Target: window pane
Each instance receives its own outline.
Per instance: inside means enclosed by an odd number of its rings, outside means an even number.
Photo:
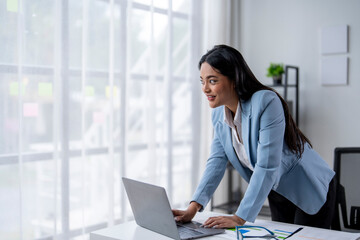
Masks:
[[[0,53],[1,51],[0,58],[0,63],[16,64],[17,60],[18,53],[17,40],[17,28],[18,20],[17,22],[18,17],[17,12],[12,11],[7,5],[4,1],[0,5],[0,22],[3,24],[0,24]]]
[[[83,27],[82,12],[82,5],[83,1],[70,1],[68,2],[69,6],[69,19],[68,24],[69,28],[68,31],[69,36],[68,34],[69,42],[68,40],[69,48],[69,52],[68,50],[69,58],[69,64],[70,68],[75,69],[80,69],[82,64],[81,57],[82,51],[82,25]]]
[[[189,41],[190,39],[188,23],[186,20],[182,19],[175,18],[173,21],[174,27],[173,25],[174,30],[173,47],[173,74],[177,76],[183,77],[187,76],[183,73],[186,73],[189,71],[189,66],[188,66],[190,62],[189,59]]]
[[[109,70],[109,31],[110,7],[108,1],[89,0],[88,29],[88,35],[86,36],[87,50],[86,60],[88,61],[88,68],[93,69],[98,69]]]
[[[156,7],[160,8],[167,9],[169,4],[168,5],[169,1],[170,0],[133,0],[134,2],[150,6],[152,4]]]
[[[122,110],[126,107],[124,106],[126,105],[121,102],[122,95],[121,97],[122,91],[122,90],[120,86],[120,81],[124,81],[124,79],[116,78],[114,80],[114,86],[113,90],[114,96],[112,102],[113,100],[113,106],[112,104],[113,110],[113,118],[112,135],[114,147],[119,147],[120,145],[122,135],[121,128],[122,123],[121,120],[122,114]],[[111,100],[112,99],[109,99],[109,105]],[[110,86],[109,89],[110,91]],[[110,123],[109,126],[110,128]]]
[[[70,149],[78,149],[80,148],[80,144],[82,137],[81,133],[82,125],[82,112],[81,99],[82,95],[81,90],[81,79],[78,77],[70,77],[69,80],[69,91],[68,89],[69,99],[68,113],[69,121],[69,129],[67,129],[69,136],[70,143],[69,144]]]
[[[25,92],[23,97],[22,114],[22,145],[21,147],[24,152],[34,152],[53,151],[53,122],[54,104],[52,76],[41,75],[25,75],[23,78],[25,88]]]
[[[19,176],[19,165],[0,165],[0,222],[0,239],[4,239],[15,240],[20,239],[20,207],[20,200],[19,189],[20,185]]]
[[[168,9],[169,4],[169,0],[153,0],[153,2],[154,6],[159,8]]]
[[[19,104],[18,100],[19,92],[19,86],[17,76],[13,74],[4,74],[0,73],[0,89],[1,93],[0,98],[0,136],[0,154],[10,154],[17,153],[19,149],[18,148],[19,125],[19,121],[18,117],[19,113]],[[25,86],[23,83],[22,88],[23,94],[25,90]]]
[[[128,170],[126,175],[131,178],[137,179],[137,180],[162,186],[168,189],[167,182],[167,174],[168,172],[167,167],[167,163],[164,153],[164,149],[158,148],[156,152],[157,158],[150,161],[149,158],[149,153],[147,149],[143,150],[130,151],[128,157],[126,161],[126,165]]]
[[[111,109],[110,108],[110,96],[111,90],[107,78],[93,77],[89,76],[87,79],[86,88],[90,87],[94,87],[94,96],[86,96],[85,100],[82,104],[82,106],[85,110],[84,114],[85,122],[85,126],[84,133],[83,137],[85,141],[86,147],[107,147],[109,143],[109,118]],[[119,94],[117,88],[113,89],[114,98],[117,98]]]
[[[70,84],[71,84],[69,95],[70,99],[69,110],[71,114],[69,114],[70,121],[69,122],[69,135],[71,139],[70,149],[81,149],[83,144],[85,144],[85,148],[94,147],[104,147],[108,146],[109,134],[110,98],[110,88],[107,78],[88,76],[84,91],[82,88],[81,78],[71,78]],[[119,89],[115,86],[113,90],[114,94],[114,98],[117,99],[119,95]],[[84,133],[82,133],[82,118],[84,118]],[[82,115],[84,108],[84,116]],[[82,90],[84,92],[84,99]]]
[[[108,217],[109,195],[109,187],[104,187],[109,185],[108,181],[109,171],[109,164],[111,160],[108,155],[99,155],[97,156],[86,156],[83,158],[74,158],[70,159],[70,224],[71,230],[80,229],[84,226],[88,226],[103,222],[107,222]]]
[[[191,108],[188,106],[191,106],[191,86],[188,82],[174,81],[173,86],[173,92],[172,97],[173,105],[173,135],[174,141],[179,142],[186,142],[190,140],[192,136],[191,135]]]
[[[121,66],[121,64],[125,63],[126,59],[126,56],[124,52],[121,52],[121,45],[125,43],[122,42],[122,34],[123,36],[125,31],[126,33],[126,29],[123,29],[121,23],[125,21],[124,16],[121,16],[120,7],[118,4],[114,4],[114,10],[113,8],[114,14],[114,20],[113,18],[114,26],[114,67],[115,71],[119,73]]]
[[[128,102],[128,108],[127,117],[128,127],[127,125],[128,133],[128,142],[130,145],[143,144],[145,143],[147,138],[146,133],[145,123],[147,99],[146,98],[147,88],[148,84],[146,80],[134,80],[134,79],[129,82],[129,86],[127,90],[129,92],[128,97],[129,97]]]
[[[155,13],[154,16],[154,39],[156,47],[156,52],[155,56],[151,57],[153,62],[155,60],[157,65],[156,70],[156,74],[159,75],[165,75],[166,71],[167,64],[166,59],[166,55],[168,43],[168,33],[169,29],[168,20],[168,16],[163,14],[159,14]]]
[[[160,80],[156,81],[156,106],[155,111],[156,131],[156,142],[159,143],[164,143],[166,140],[166,130],[167,132],[165,121],[166,121],[165,114],[166,110],[164,109],[166,108],[165,101],[165,96],[166,92],[164,80]]]
[[[141,10],[133,9],[131,15],[131,25],[129,30],[130,38],[130,65],[131,73],[141,74],[148,73],[149,69],[149,45],[151,34],[151,28],[150,13],[146,11]]]
[[[173,184],[174,193],[173,204],[177,204],[185,207],[185,203],[184,199],[190,199],[192,194],[191,189],[191,171],[192,163],[191,161],[192,151],[191,110],[190,105],[191,107],[191,84],[184,81],[174,81],[172,98],[173,104],[173,114],[172,118],[173,122],[173,131],[172,135],[174,144],[173,149]],[[177,187],[181,184],[181,188]]]
[[[55,1],[49,0],[42,0],[40,1],[24,1],[24,33],[23,37],[24,45],[24,53],[23,64],[27,65],[39,65],[48,66],[53,64],[54,58],[54,49],[55,25],[54,27],[55,20],[54,7]]]
[[[193,192],[192,193],[191,174],[191,166],[192,168],[191,159],[191,143],[180,143],[178,146],[178,144],[173,147],[174,156],[173,159],[173,199],[172,203],[174,207],[177,206],[177,207],[186,208],[188,204],[187,200],[191,199]]]
[[[113,187],[114,193],[114,218],[117,219],[121,219],[122,213],[122,212],[126,210],[122,209],[121,209],[120,203],[122,197],[120,189],[124,186],[122,184],[122,180],[121,171],[122,173],[121,164],[122,166],[121,161],[120,154],[116,153],[115,155],[114,153],[114,164],[113,173],[112,171],[114,178],[114,189]]]
[[[190,10],[191,2],[190,0],[173,0],[172,3],[172,5],[173,11],[180,12],[184,13],[189,14]]]
[[[55,195],[56,168],[53,160],[46,160],[48,161],[29,162],[23,164],[23,182],[22,191],[23,205],[23,231],[24,239],[31,239],[52,236],[54,232],[54,221],[57,217],[60,220],[55,210]],[[58,210],[60,210],[60,205],[57,203]],[[56,183],[60,184],[59,179]],[[60,185],[56,186],[58,190]]]
[[[135,2],[147,5],[150,5],[152,0],[132,0]]]
[[[69,45],[70,67],[79,68],[82,66],[82,59],[85,55],[86,64],[88,69],[96,69],[109,70],[109,45],[110,23],[111,14],[109,2],[105,1],[89,0],[88,13],[84,17],[83,7],[81,1],[70,1],[69,4],[69,36],[70,38]],[[113,19],[115,31],[114,38],[115,55],[123,54],[119,51],[120,39],[120,9],[118,4],[114,4],[114,21]],[[82,34],[84,25],[83,20],[87,16],[87,34],[86,39],[84,42]],[[119,69],[119,64],[120,59],[116,56],[114,67],[115,69]],[[86,53],[82,52],[82,43],[86,43]]]

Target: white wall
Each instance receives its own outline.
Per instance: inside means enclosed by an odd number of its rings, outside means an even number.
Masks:
[[[300,121],[299,127],[312,142],[315,150],[333,167],[333,149],[338,146],[360,146],[360,13],[360,0],[245,0],[241,0],[240,11],[240,50],[258,79],[264,83],[271,83],[270,79],[266,77],[266,69],[270,62],[281,62],[285,64],[299,66],[300,72],[300,107],[299,111]],[[320,62],[321,58],[320,49],[320,28],[326,26],[334,26],[347,24],[349,28],[349,51],[347,55],[349,59],[349,71],[348,86],[322,86],[320,79]]]

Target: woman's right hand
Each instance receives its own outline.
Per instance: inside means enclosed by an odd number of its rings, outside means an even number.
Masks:
[[[201,208],[202,207],[199,203],[195,202],[191,202],[187,209],[185,210],[172,210],[173,214],[175,218],[175,221],[180,222],[190,222],[196,214]]]

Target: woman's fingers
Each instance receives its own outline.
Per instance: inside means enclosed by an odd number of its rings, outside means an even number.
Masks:
[[[183,222],[187,222],[191,221],[194,216],[188,211],[178,210],[172,210],[174,217],[175,221]]]
[[[173,209],[172,212],[174,216],[178,216],[183,215],[183,211],[181,210],[177,210]]]
[[[208,219],[204,222],[204,227],[213,228],[232,228],[238,225],[231,217],[227,216],[221,216],[217,217],[212,217]]]
[[[209,218],[204,222],[204,226],[207,227],[211,228],[214,227],[215,227],[223,222],[222,217],[211,217]]]
[[[175,221],[182,221],[184,216],[184,214],[185,212],[181,210],[172,210],[172,212],[174,216]]]

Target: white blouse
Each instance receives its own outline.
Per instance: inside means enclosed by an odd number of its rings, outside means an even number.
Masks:
[[[254,170],[247,156],[245,148],[241,138],[241,111],[240,104],[239,102],[237,108],[236,113],[234,118],[230,109],[228,109],[225,105],[224,110],[224,121],[231,129],[232,135],[232,139],[233,147],[237,155],[240,162],[243,166],[248,168],[252,171]]]

